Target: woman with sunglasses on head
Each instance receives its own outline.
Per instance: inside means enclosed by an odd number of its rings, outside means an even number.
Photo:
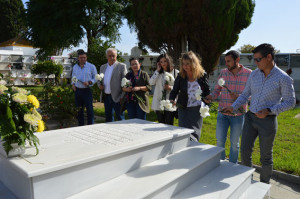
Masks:
[[[198,142],[200,138],[201,132],[202,123],[203,121],[199,111],[201,106],[205,104],[201,101],[210,93],[208,82],[208,76],[205,71],[201,65],[200,61],[196,55],[191,51],[190,51],[182,55],[180,62],[180,71],[175,81],[173,89],[170,94],[170,101],[177,105],[178,109],[179,126],[182,127],[193,129],[194,131],[191,136],[191,139]],[[195,94],[200,88],[202,92],[202,99],[197,101]],[[178,99],[177,102],[174,101],[178,94]]]
[[[149,98],[148,100],[149,94],[150,89],[151,91],[151,87],[149,83],[149,77],[147,73],[141,70],[141,64],[140,64],[138,59],[136,58],[132,58],[129,60],[130,64],[130,71],[126,74],[125,78],[130,81],[130,86],[128,87],[123,87],[122,90],[126,93],[125,97],[127,102],[126,107],[128,114],[129,119],[131,119],[136,118],[145,120],[146,118],[146,113],[150,113]]]
[[[174,76],[170,72],[173,65],[173,62],[171,57],[167,54],[161,54],[157,59],[157,68],[153,75],[150,79],[150,85],[154,85],[155,87],[151,108],[156,112],[157,118],[159,123],[163,123],[171,125],[173,125],[174,119],[174,113],[170,111],[166,110],[162,110],[160,107],[160,101],[169,99],[169,95],[171,90],[172,90],[174,82]],[[173,78],[173,81],[166,81],[166,77],[167,77],[170,76]]]

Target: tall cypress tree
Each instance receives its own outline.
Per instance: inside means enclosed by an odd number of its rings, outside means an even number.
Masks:
[[[182,50],[186,49],[186,45],[191,50],[199,54],[202,59],[202,63],[207,72],[211,72],[216,64],[221,53],[235,44],[238,39],[239,32],[250,25],[255,5],[252,0],[163,0],[132,0],[127,12],[127,16],[129,23],[138,31],[138,38],[142,45],[148,46],[155,52],[161,53],[165,51],[171,54],[176,61],[179,58]]]
[[[25,11],[24,6],[21,0],[0,0],[0,43],[4,41],[6,41],[15,37],[21,34],[24,30],[25,25],[24,27],[23,19]]]

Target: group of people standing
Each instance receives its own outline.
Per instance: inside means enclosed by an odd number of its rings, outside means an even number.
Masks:
[[[272,150],[277,128],[277,114],[291,108],[295,105],[295,94],[293,86],[293,80],[283,71],[277,67],[274,61],[274,47],[269,44],[261,44],[253,50],[254,60],[259,69],[252,71],[239,64],[240,56],[237,51],[229,51],[225,56],[226,68],[221,71],[219,78],[226,82],[226,86],[217,84],[211,94],[208,82],[208,76],[201,64],[201,60],[192,51],[182,54],[179,71],[175,69],[171,56],[162,53],[157,59],[157,67],[151,78],[141,67],[138,58],[130,58],[130,70],[127,71],[126,65],[117,61],[117,51],[113,48],[106,49],[106,55],[108,63],[101,66],[100,73],[104,74],[103,83],[98,85],[103,94],[106,122],[114,121],[114,112],[117,120],[124,120],[123,108],[126,107],[130,119],[134,118],[145,119],[150,110],[148,94],[154,86],[153,98],[151,107],[156,113],[158,122],[173,125],[174,117],[178,117],[179,126],[192,129],[191,139],[199,142],[203,120],[199,110],[201,106],[208,105],[214,100],[219,99],[216,134],[217,146],[224,148],[229,127],[230,127],[230,150],[229,161],[237,164],[239,151],[239,139],[241,135],[241,164],[248,166],[252,166],[251,158],[255,140],[259,136],[262,168],[261,177],[262,182],[269,183],[271,177],[273,161]],[[97,73],[95,66],[87,62],[85,51],[78,51],[78,63],[73,68],[72,78],[74,75],[79,80],[72,84],[75,95],[76,106],[81,107],[78,116],[78,124],[83,126],[83,106],[87,108],[88,124],[93,124],[93,118],[92,93],[90,88],[96,81],[95,77]],[[161,110],[161,100],[169,100],[172,105],[177,107],[177,111]],[[120,86],[124,77],[130,83],[126,86]],[[176,81],[166,81],[166,75],[171,75]],[[201,99],[197,98],[195,94],[201,90]],[[249,111],[247,111],[247,104],[251,97],[251,101]],[[220,159],[225,159],[225,152],[223,152]]]

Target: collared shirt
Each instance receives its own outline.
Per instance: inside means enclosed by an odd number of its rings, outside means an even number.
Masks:
[[[232,107],[235,109],[247,101],[247,100],[251,95],[250,112],[256,113],[266,108],[270,108],[272,114],[277,115],[282,112],[294,107],[296,101],[294,88],[293,85],[293,79],[290,77],[283,71],[275,65],[274,66],[269,75],[265,77],[264,73],[258,69],[254,70],[251,74],[249,78],[245,88],[243,92],[237,100],[233,103]]]
[[[242,65],[240,65],[241,69],[238,71],[236,75],[235,75],[226,68],[222,70],[218,79],[222,78],[225,80],[225,84],[231,92],[240,95],[243,91],[247,82],[248,78],[251,74],[251,70],[246,68]],[[229,91],[226,88],[222,87],[217,83],[212,94],[212,98],[216,100],[219,96],[219,109],[226,108],[224,107],[230,106],[233,104],[234,100],[230,95]],[[246,102],[242,104],[241,105],[245,112],[247,109],[247,104]],[[236,115],[239,116],[243,114],[241,111],[236,111]],[[231,114],[223,113],[223,114],[231,116]]]
[[[93,85],[96,82],[95,77],[95,76],[97,73],[96,67],[92,64],[88,62],[86,62],[82,68],[77,64],[76,63],[73,67],[72,76],[73,78],[75,76],[78,80],[75,84],[76,87],[81,88],[86,88],[86,86],[82,83],[85,82],[92,81]],[[73,82],[72,84],[74,84]],[[91,84],[90,86],[92,86]]]
[[[104,88],[105,88],[104,90],[106,94],[111,94],[111,92],[110,83],[113,70],[116,64],[115,62],[113,65],[110,66],[107,62],[107,67],[105,71],[104,78]]]

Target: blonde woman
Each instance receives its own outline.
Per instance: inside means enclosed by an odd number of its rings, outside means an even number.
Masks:
[[[201,129],[203,121],[199,111],[203,100],[210,92],[208,84],[208,76],[202,66],[200,61],[196,55],[191,51],[183,54],[180,62],[180,70],[179,74],[176,79],[172,90],[170,94],[170,101],[177,105],[178,109],[179,126],[187,128],[194,129],[194,133],[191,134],[191,139],[195,141],[199,141],[201,133]],[[201,100],[197,100],[195,94],[198,89],[202,89]],[[178,94],[177,102],[174,101]]]

